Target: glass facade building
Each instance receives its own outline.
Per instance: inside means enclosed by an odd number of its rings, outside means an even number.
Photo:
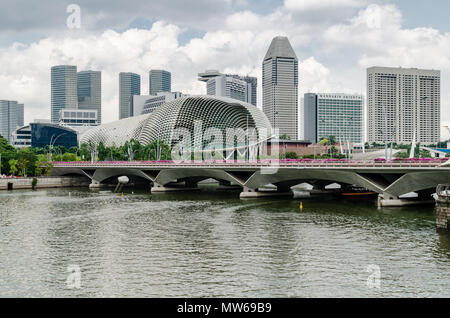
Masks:
[[[0,100],[0,134],[10,143],[12,143],[12,133],[19,127],[24,126],[24,105],[20,104],[16,101]]]
[[[364,141],[364,99],[362,95],[340,94],[325,93],[321,94],[315,94],[309,93],[304,95],[304,138],[314,143],[318,142],[323,138],[327,139],[331,136],[334,136],[336,141],[345,142],[360,143]]]
[[[77,73],[77,83],[78,105],[78,109],[85,110],[95,110],[97,114],[96,116],[98,121],[100,124],[102,119],[101,100],[101,71],[83,71]]]
[[[69,65],[61,65],[51,67],[51,123],[58,123],[59,119],[59,114],[62,109],[75,109],[78,107],[77,88],[77,67]]]
[[[36,147],[43,148],[50,145],[56,146],[60,145],[66,147],[67,149],[71,147],[77,146],[77,132],[67,127],[63,127],[56,125],[52,124],[36,123],[30,123],[31,131],[31,146]]]
[[[150,70],[149,75],[149,95],[155,95],[160,92],[171,92],[171,73],[167,71],[163,70]]]
[[[119,119],[127,118],[130,117],[130,112],[129,103],[131,95],[140,95],[140,90],[141,82],[140,75],[134,73],[126,72],[121,72],[119,75]]]

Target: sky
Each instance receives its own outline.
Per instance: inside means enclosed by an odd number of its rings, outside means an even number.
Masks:
[[[261,68],[262,60],[274,36],[283,35],[288,37],[299,59],[299,97],[308,92],[349,93],[366,94],[366,68],[371,66],[414,67],[441,70],[441,116],[443,125],[450,125],[450,23],[446,16],[450,8],[448,0],[421,1],[417,0],[147,0],[122,1],[62,0],[16,1],[0,0],[0,99],[15,100],[25,104],[25,122],[41,119],[50,118],[50,66],[64,64],[77,65],[78,70],[102,70],[102,109],[104,122],[118,120],[118,72],[134,72],[141,75],[141,94],[148,94],[148,71],[152,68],[169,70],[172,74],[172,90],[190,94],[205,94],[205,84],[197,80],[197,73],[210,69],[258,77],[258,107],[261,107]],[[80,8],[79,20],[74,12],[71,8],[72,3]],[[442,128],[442,139],[450,138],[450,133]]]

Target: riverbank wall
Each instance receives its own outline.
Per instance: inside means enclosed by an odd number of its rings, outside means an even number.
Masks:
[[[90,182],[89,178],[77,177],[37,177],[37,183],[34,189],[53,188],[80,187],[85,187],[89,186]],[[7,190],[28,189],[32,189],[33,178],[9,178],[7,179],[0,179],[0,190]]]

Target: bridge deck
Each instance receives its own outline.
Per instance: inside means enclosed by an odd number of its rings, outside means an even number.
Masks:
[[[335,162],[331,161],[291,162],[274,161],[270,162],[206,162],[202,161],[198,162],[194,161],[180,162],[144,161],[121,161],[73,162],[53,162],[53,167],[68,168],[80,168],[84,169],[104,167],[113,168],[133,168],[144,169],[153,168],[157,169],[178,168],[209,168],[218,169],[241,168],[247,169],[270,168],[338,168],[354,169],[369,168],[384,169],[382,168],[413,169],[435,169],[450,170],[450,165],[443,165],[447,161],[434,161],[412,162],[394,162],[358,161],[344,161]]]

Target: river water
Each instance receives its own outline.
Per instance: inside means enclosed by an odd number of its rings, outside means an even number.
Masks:
[[[420,297],[450,297],[450,235],[436,233],[434,206],[377,209],[373,201],[340,201],[331,198],[303,199],[269,198],[243,201],[238,198],[238,192],[219,192],[207,186],[200,193],[150,194],[143,192],[126,192],[123,196],[107,192],[94,192],[84,189],[66,189],[0,192],[0,297],[41,297]],[[303,212],[298,208],[302,200]]]

